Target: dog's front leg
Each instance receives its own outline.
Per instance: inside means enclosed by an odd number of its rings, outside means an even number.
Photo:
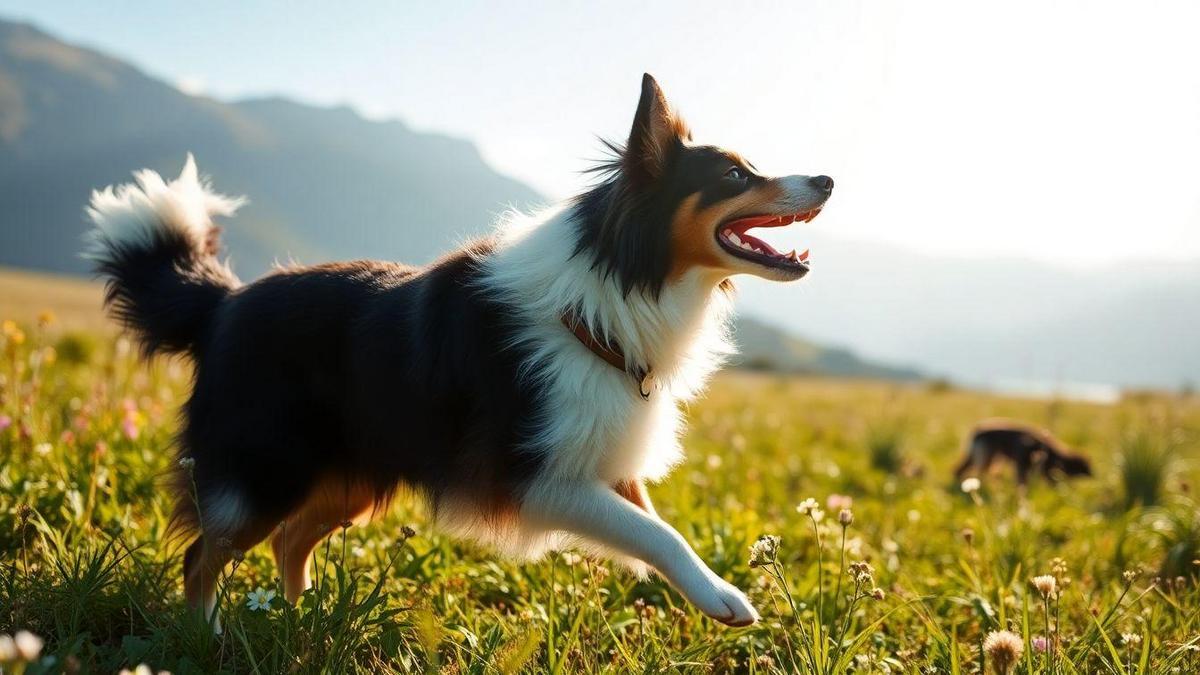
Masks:
[[[661,574],[690,602],[713,619],[735,626],[744,626],[756,622],[758,615],[743,593],[708,569],[679,533],[664,522],[617,494],[611,487],[598,482],[541,484],[527,495],[521,508],[521,516],[529,525],[572,533],[647,563]]]

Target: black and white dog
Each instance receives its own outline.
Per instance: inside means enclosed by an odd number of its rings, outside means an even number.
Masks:
[[[88,212],[95,225],[90,256],[106,281],[109,312],[138,336],[146,354],[185,353],[195,362],[194,388],[182,411],[176,521],[199,535],[184,554],[185,588],[189,602],[214,616],[216,581],[235,550],[246,550],[270,536],[289,601],[309,587],[309,559],[316,544],[346,521],[361,521],[380,510],[399,486],[410,486],[431,499],[440,526],[513,554],[533,557],[567,541],[609,554],[641,570],[651,566],[708,616],[730,625],[748,625],[758,617],[743,593],[713,573],[675,530],[656,516],[644,483],[662,478],[679,458],[680,402],[695,397],[729,348],[725,324],[734,273],[792,282],[808,273],[807,252],[781,254],[748,231],[813,219],[829,198],[834,181],[825,176],[767,177],[730,150],[695,143],[653,78],[646,75],[629,140],[598,171],[599,183],[572,201],[536,215],[511,214],[492,237],[474,242],[423,268],[370,260],[281,269],[246,285],[219,258],[213,216],[231,216],[241,201],[213,193],[190,157],[178,179],[168,182],[146,169],[130,184],[93,193]]]

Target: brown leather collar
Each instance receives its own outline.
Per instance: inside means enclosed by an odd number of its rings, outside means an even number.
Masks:
[[[594,354],[613,367],[632,376],[638,384],[639,392],[644,399],[648,399],[651,385],[650,370],[636,365],[632,371],[627,369],[625,356],[619,345],[614,342],[603,343],[596,339],[582,318],[577,317],[573,312],[567,311],[562,314],[560,318],[564,326],[573,333],[576,339]]]

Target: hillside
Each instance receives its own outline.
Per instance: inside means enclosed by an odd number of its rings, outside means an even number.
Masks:
[[[187,95],[129,65],[96,52],[62,43],[30,26],[0,21],[0,205],[0,263],[77,274],[86,269],[76,255],[84,227],[82,209],[92,188],[129,180],[131,170],[147,166],[169,176],[177,173],[187,152],[195,152],[202,171],[213,176],[217,190],[251,198],[226,236],[240,273],[250,277],[266,270],[273,260],[291,257],[305,262],[369,255],[423,263],[462,237],[486,231],[495,215],[511,205],[525,206],[543,201],[535,191],[488,168],[472,143],[440,135],[415,132],[398,121],[372,122],[345,108],[323,109],[274,98],[228,103]]]

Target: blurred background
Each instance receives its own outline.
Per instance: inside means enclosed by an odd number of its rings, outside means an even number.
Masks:
[[[250,203],[224,230],[235,269],[249,280],[277,261],[377,257],[424,263],[469,235],[486,232],[505,207],[532,208],[576,194],[588,181],[580,172],[602,153],[596,136],[622,140],[629,129],[642,71],[653,73],[701,140],[735,148],[767,173],[829,173],[839,186],[819,220],[788,232],[786,246],[812,249],[813,273],[796,285],[742,281],[738,330],[743,367],[872,378],[937,379],[1011,393],[1110,400],[1132,387],[1190,391],[1200,376],[1200,171],[1200,5],[1189,2],[1012,2],[994,6],[949,2],[660,3],[424,3],[210,2],[192,7],[170,3],[0,2],[0,313],[8,317],[52,305],[67,324],[99,322],[98,294],[79,256],[88,193],[145,166],[174,176],[190,150],[221,193],[248,195]]]

